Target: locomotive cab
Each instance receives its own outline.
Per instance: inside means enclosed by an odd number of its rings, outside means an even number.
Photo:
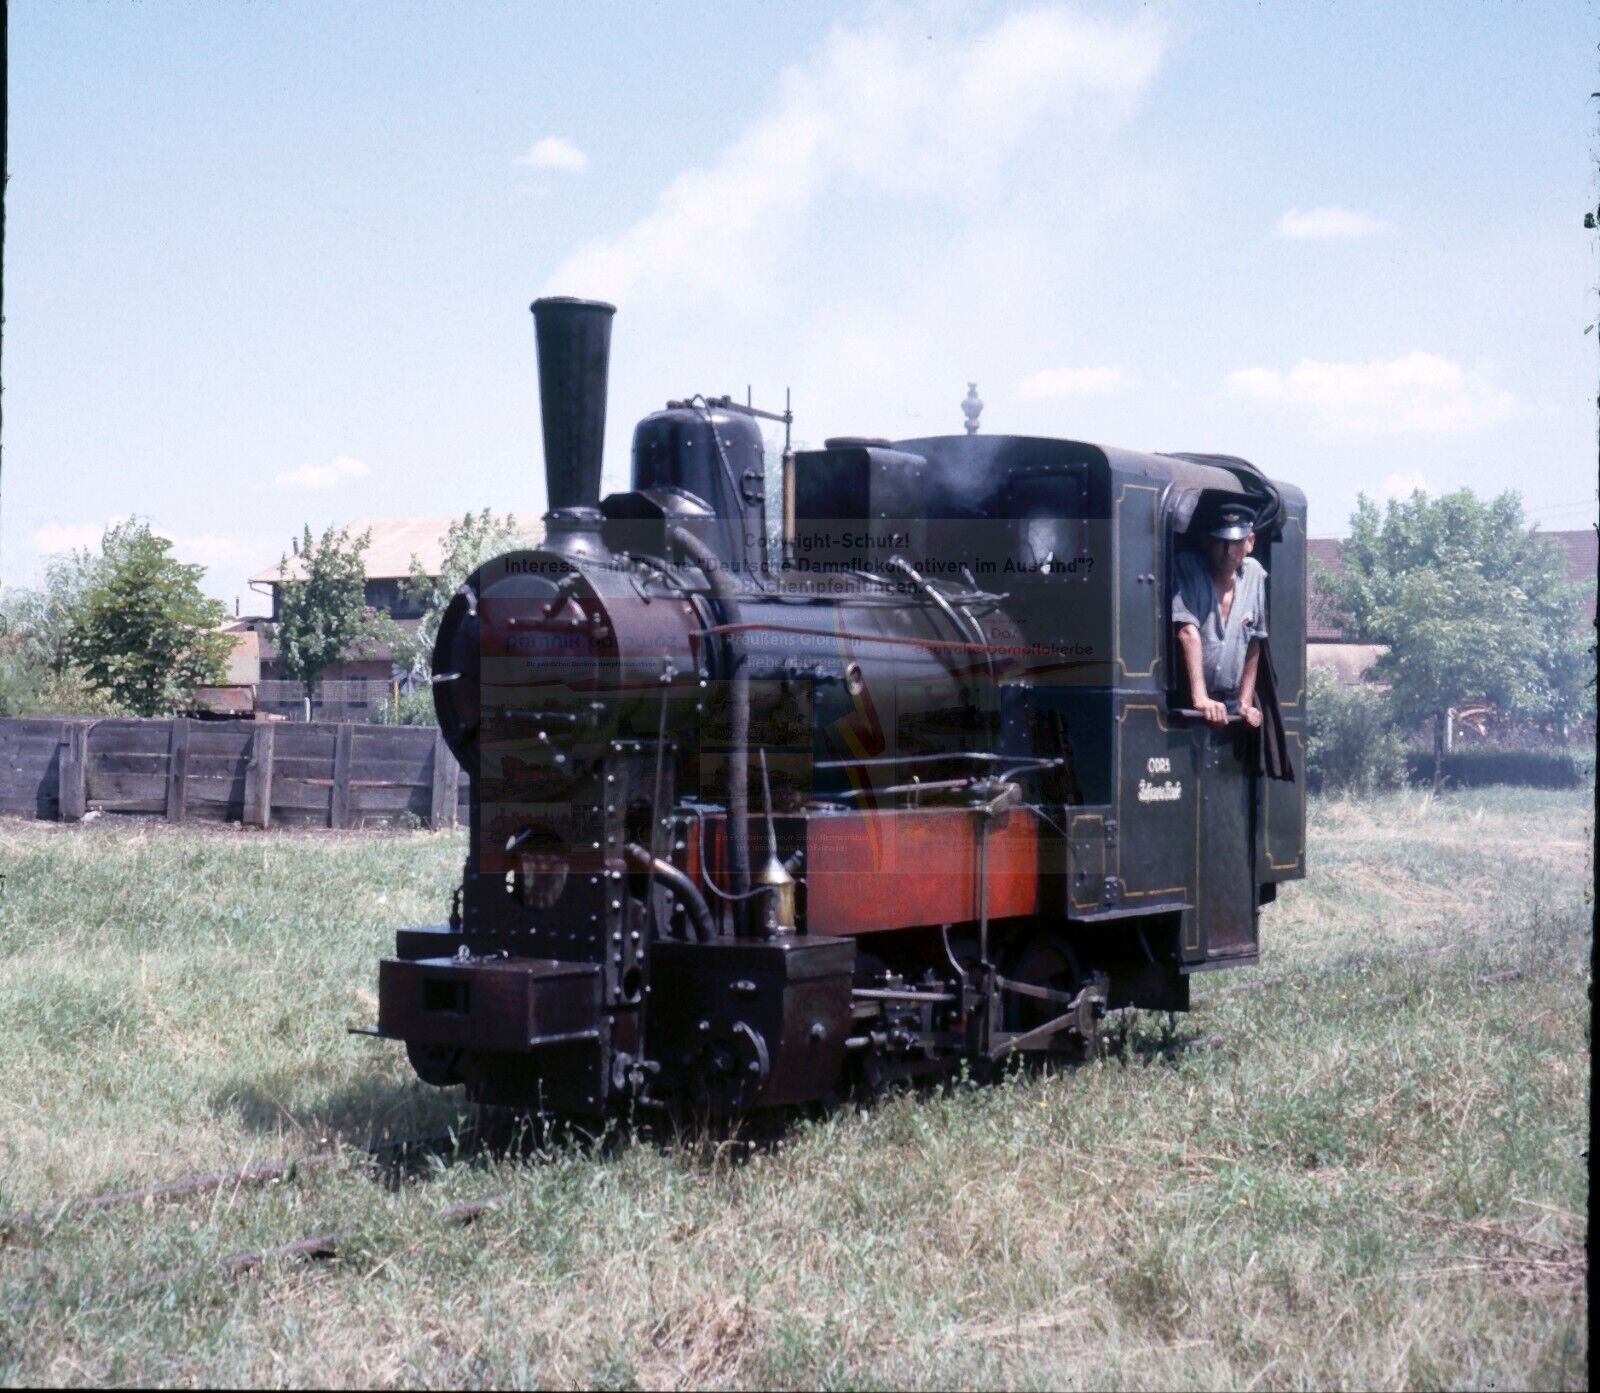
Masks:
[[[1303,493],[1291,486],[1278,484],[1282,508],[1269,525],[1257,531],[1252,556],[1267,571],[1267,649],[1261,661],[1271,667],[1270,679],[1292,768],[1303,771],[1305,728],[1305,599],[1307,591],[1306,509]],[[1281,780],[1258,778],[1244,800],[1250,810],[1250,831],[1259,904],[1272,902],[1279,882],[1303,877],[1305,869],[1304,789]],[[1236,490],[1191,487],[1174,490],[1167,502],[1168,549],[1166,575],[1168,602],[1176,587],[1177,555],[1184,550],[1204,551],[1203,529],[1196,523],[1229,502],[1258,506],[1260,501]],[[1192,704],[1173,625],[1168,624],[1165,636],[1168,709],[1183,710]],[[1219,760],[1218,775],[1231,774],[1234,766]],[[1247,739],[1239,729],[1229,733],[1236,743]]]

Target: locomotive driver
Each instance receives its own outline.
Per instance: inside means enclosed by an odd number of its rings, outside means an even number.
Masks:
[[[1217,512],[1206,537],[1204,556],[1188,550],[1179,554],[1171,617],[1188,676],[1192,705],[1214,729],[1225,727],[1235,712],[1252,728],[1260,727],[1263,717],[1255,699],[1262,641],[1266,638],[1266,571],[1253,558],[1255,513],[1241,504],[1227,503]]]

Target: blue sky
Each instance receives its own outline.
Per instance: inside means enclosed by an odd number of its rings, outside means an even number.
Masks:
[[[1582,527],[1595,516],[1596,253],[1581,216],[1597,203],[1596,7],[1593,3],[961,5],[58,3],[11,4],[0,580],[28,584],[49,552],[95,541],[108,519],[146,515],[229,603],[302,525],[491,508],[536,516],[544,508],[529,300],[543,292],[616,299],[607,487],[625,487],[631,422],[673,396],[754,389],[759,404],[794,391],[798,438],[955,432],[969,379],[985,399],[984,429],[1244,455],[1308,491],[1314,535],[1341,533],[1357,494],[1516,487],[1544,527]]]

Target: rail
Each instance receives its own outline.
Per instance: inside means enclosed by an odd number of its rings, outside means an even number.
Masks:
[[[504,1142],[509,1155],[518,1145],[515,1133],[471,1127],[461,1130],[412,1135],[338,1152],[319,1152],[233,1171],[191,1175],[77,1199],[64,1200],[0,1216],[0,1236],[15,1244],[29,1234],[37,1241],[56,1242],[63,1219],[131,1205],[147,1206],[225,1190],[258,1189],[345,1161],[402,1163],[434,1157],[467,1161]],[[285,1243],[222,1255],[203,1263],[134,1275],[99,1289],[101,1295],[120,1295],[183,1281],[209,1271],[240,1277],[276,1259],[333,1259],[348,1251],[355,1235],[349,1227],[330,1223]],[[1171,1036],[1136,1046],[1129,1040],[1127,1025],[1134,1012],[1117,1012],[1124,1025],[1121,1035],[1109,1033],[1101,1038],[1112,1055],[1148,1066],[1171,1062],[1181,1055],[1248,1043],[1248,1032],[1214,1031],[1187,1037]],[[474,1223],[510,1201],[510,1192],[498,1192],[442,1207],[432,1217],[440,1225]],[[1478,986],[1499,986],[1523,980],[1524,968],[1510,967],[1473,975]],[[1464,950],[1464,945],[1451,943],[1359,960],[1374,962]],[[1305,978],[1299,973],[1221,989],[1211,995],[1269,987]],[[1423,989],[1415,983],[1408,993],[1364,997],[1361,1005],[1380,1010]],[[36,1291],[4,1308],[9,1315],[27,1312],[50,1298]],[[866,989],[854,994],[871,1000],[883,997],[929,999],[935,994]],[[862,1048],[871,1042],[865,1037],[852,1037],[848,1044]]]

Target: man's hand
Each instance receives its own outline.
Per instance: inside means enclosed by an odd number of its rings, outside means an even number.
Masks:
[[[1258,706],[1241,704],[1240,713],[1243,718],[1250,727],[1257,728],[1261,726],[1263,718]]]
[[[1224,728],[1230,720],[1225,703],[1203,696],[1196,700],[1196,708],[1208,725],[1217,728]]]

